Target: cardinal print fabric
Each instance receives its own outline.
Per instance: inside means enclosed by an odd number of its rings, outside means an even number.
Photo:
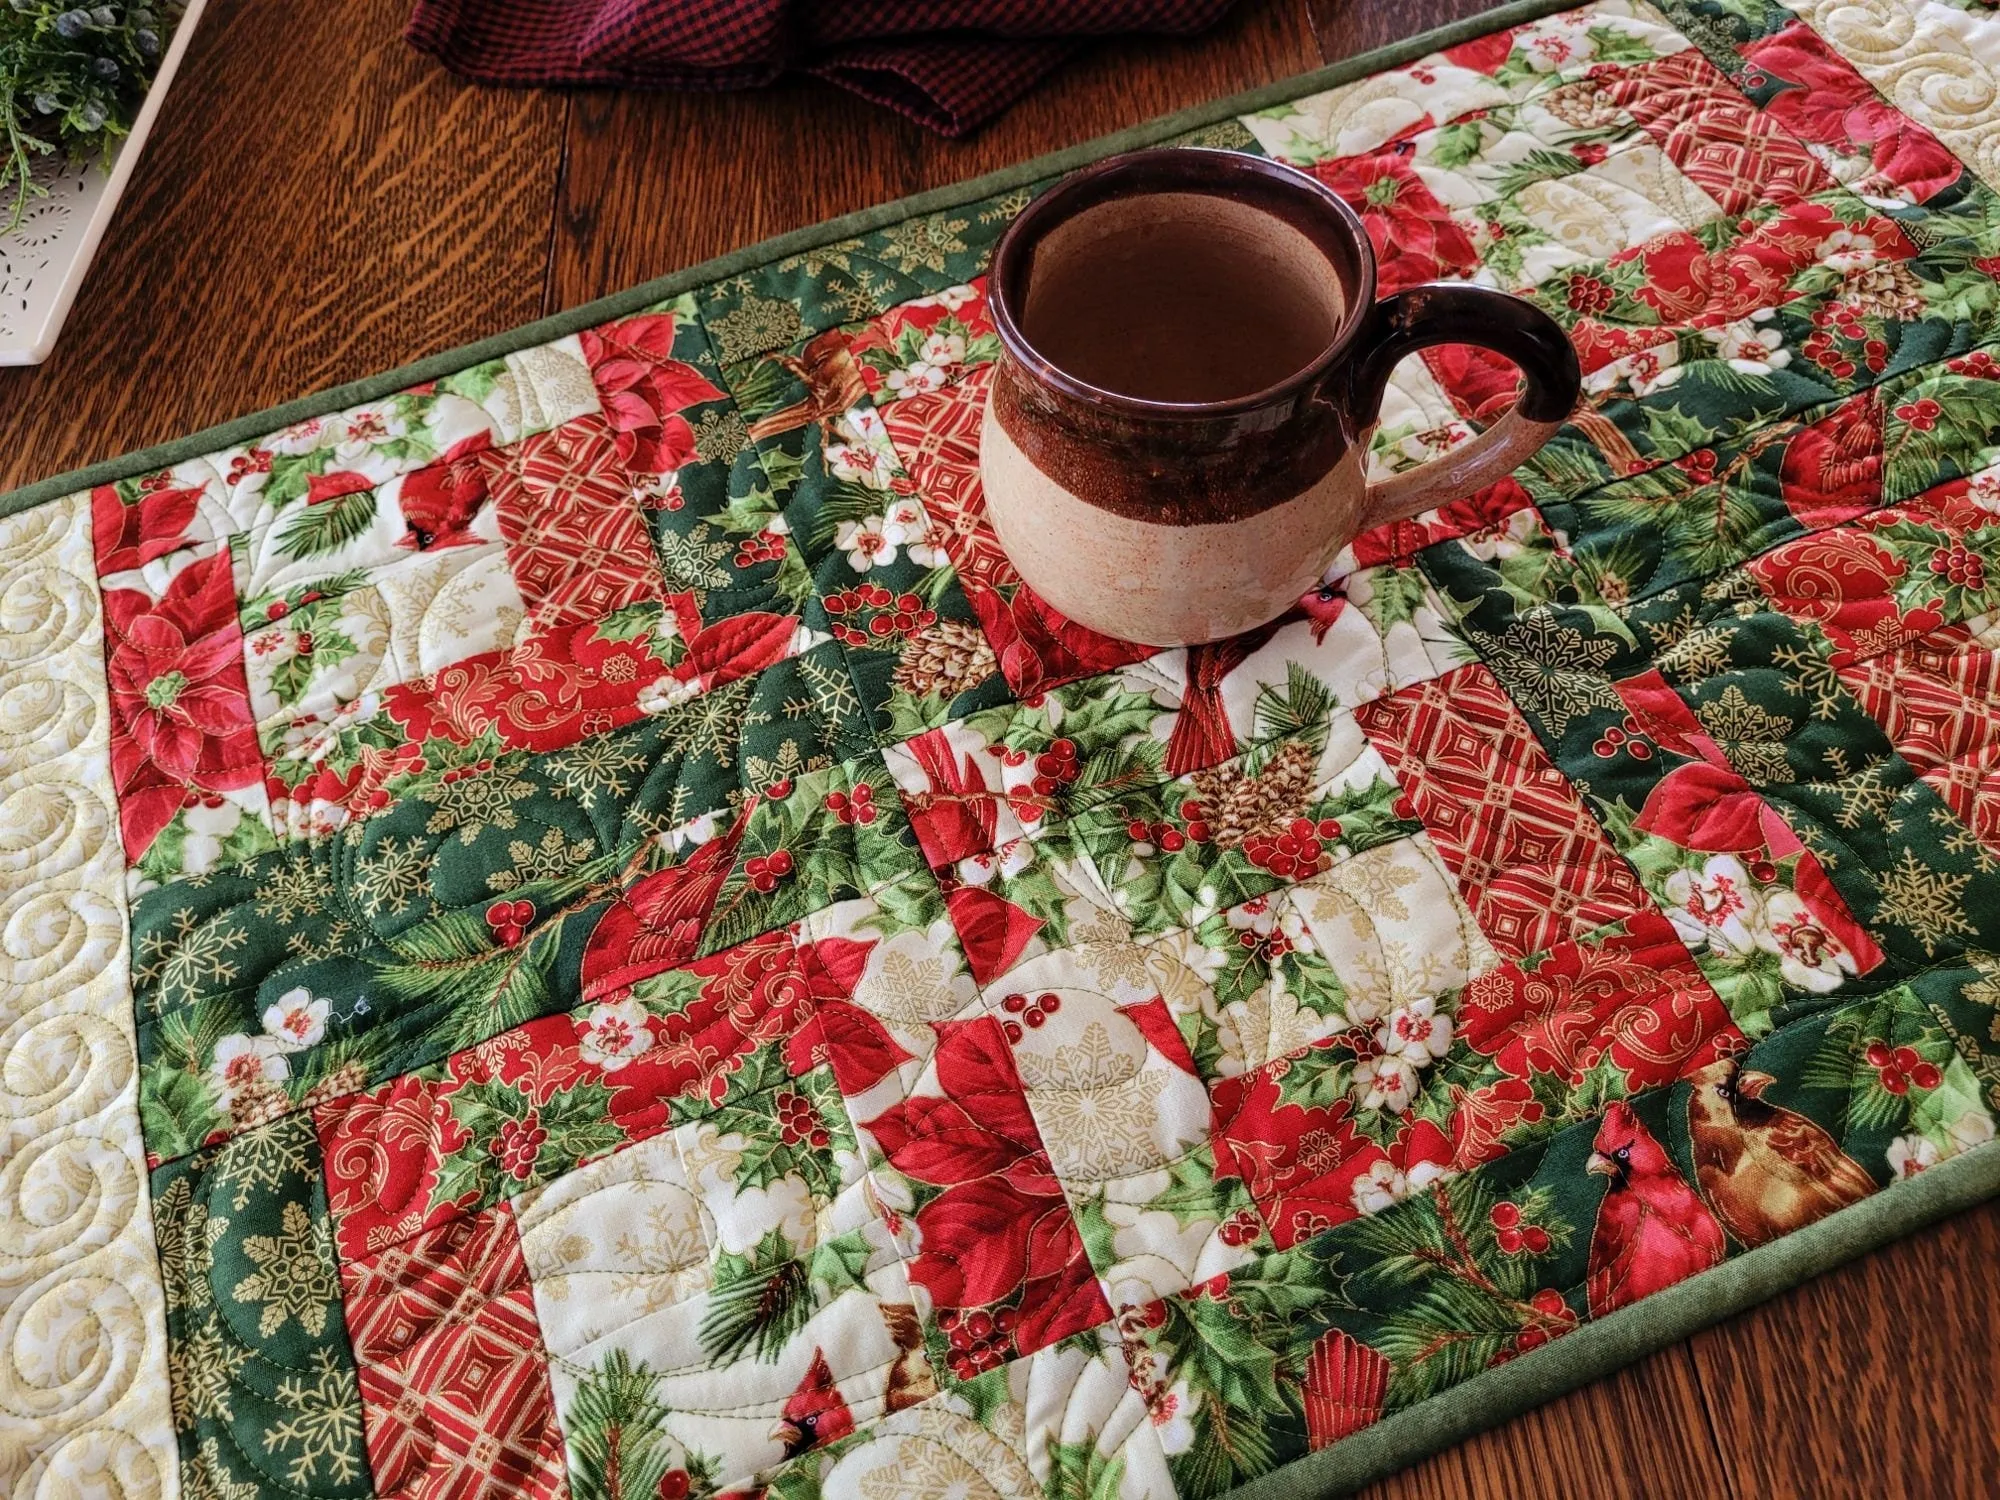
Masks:
[[[1327,182],[1363,215],[1391,285],[1465,277],[1533,298],[1570,330],[1586,375],[1581,407],[1531,464],[1486,492],[1360,539],[1276,625],[1215,646],[1150,652],[1073,625],[1021,584],[984,517],[977,434],[997,344],[982,282],[987,254],[1036,181],[732,273],[392,394],[160,462],[0,521],[0,862],[6,869],[0,1141],[34,1169],[0,1183],[24,1230],[0,1246],[0,1295],[16,1354],[1,1373],[0,1489],[95,1485],[208,1500],[997,1496],[1189,1500],[1218,1495],[1635,1305],[1993,1140],[2000,1092],[2000,142],[1912,57],[1854,45],[1852,8],[1601,0],[1206,128],[1192,140],[1275,156]],[[1464,442],[1507,410],[1514,372],[1474,351],[1443,348],[1397,371],[1371,457],[1388,474]],[[2000,66],[2000,30],[1936,0],[1872,0],[1934,37],[1937,79]]]

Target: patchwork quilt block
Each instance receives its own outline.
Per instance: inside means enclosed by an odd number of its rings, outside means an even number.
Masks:
[[[1533,297],[1570,331],[1587,377],[1579,411],[1513,479],[1357,541],[1290,615],[1235,641],[1153,652],[1075,626],[1021,583],[984,516],[977,437],[997,342],[984,298],[986,256],[1040,179],[593,313],[562,336],[212,451],[141,456],[122,478],[0,517],[0,1002],[5,1018],[0,1485],[12,1493],[450,1497],[1214,1496],[1319,1450],[1992,1141],[2000,1080],[2000,134],[1926,81],[2000,64],[1996,24],[1936,0],[1594,0],[1179,137],[1272,155],[1324,180],[1362,213],[1390,286],[1461,277]],[[1473,350],[1438,349],[1396,372],[1370,462],[1392,474],[1466,441],[1508,407],[1513,370]]]

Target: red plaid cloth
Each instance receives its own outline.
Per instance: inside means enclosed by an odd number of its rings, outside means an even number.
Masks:
[[[594,84],[699,89],[762,87],[792,69],[825,78],[949,136],[963,135],[998,115],[1068,57],[1083,38],[1132,31],[1187,35],[1215,23],[1232,0],[895,0],[474,0],[419,0],[405,33],[410,42],[475,81],[512,85]]]

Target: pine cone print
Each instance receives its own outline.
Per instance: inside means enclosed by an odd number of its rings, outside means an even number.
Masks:
[[[892,675],[892,685],[920,698],[934,694],[947,702],[992,674],[998,662],[983,633],[977,626],[943,618],[907,642]]]
[[[1860,315],[1878,315],[1889,319],[1910,320],[1921,318],[1926,310],[1922,284],[1903,262],[1885,262],[1869,267],[1851,278],[1844,289],[1842,300],[1849,302]]]
[[[1542,96],[1541,105],[1563,123],[1577,129],[1599,129],[1616,123],[1621,119],[1622,109],[1608,88],[1599,80],[1583,79],[1557,88]]]
[[[1255,833],[1282,827],[1304,812],[1313,794],[1316,756],[1306,745],[1294,742],[1280,748],[1257,776],[1246,776],[1239,761],[1195,773],[1190,779],[1217,847],[1233,848]]]

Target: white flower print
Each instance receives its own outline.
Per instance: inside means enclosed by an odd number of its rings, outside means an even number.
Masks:
[[[669,675],[660,677],[641,691],[636,704],[640,712],[646,714],[661,714],[692,699],[704,691],[705,685],[700,676],[682,678]]]
[[[1847,976],[1858,972],[1856,961],[1836,936],[1832,935],[1799,897],[1789,890],[1776,890],[1766,898],[1763,908],[1763,925],[1756,935],[1759,945],[1780,958],[1781,972],[1787,983],[1814,993],[1827,993],[1839,987]]]
[[[580,1053],[585,1060],[598,1066],[608,1073],[616,1071],[647,1050],[653,1040],[646,1024],[647,1012],[637,1001],[627,999],[593,1006],[581,1024]]]
[[[937,545],[931,521],[920,501],[911,496],[894,501],[886,510],[883,519],[885,535],[897,544],[903,546],[910,561],[917,566],[929,568],[944,565],[948,560],[943,548]]]
[[[183,814],[183,826],[186,835],[183,847],[182,868],[184,873],[197,874],[213,869],[221,863],[222,844],[237,828],[244,814],[239,804],[224,798],[214,797],[200,800],[187,807]]]
[[[295,987],[285,993],[272,1005],[263,1011],[262,1020],[266,1032],[283,1052],[296,1052],[316,1045],[324,1036],[331,1005],[328,999],[313,996],[306,987]]]
[[[1874,264],[1879,257],[1879,247],[1870,235],[1847,228],[1836,229],[1822,243],[1819,256],[1821,264],[1844,274],[1862,270]]]
[[[1194,1433],[1191,1417],[1198,1400],[1192,1395],[1186,1380],[1181,1380],[1159,1395],[1151,1402],[1148,1409],[1149,1417],[1162,1450],[1169,1457],[1186,1451],[1193,1445]]]
[[[289,1068],[278,1040],[273,1036],[239,1033],[222,1038],[215,1046],[211,1070],[225,1106],[239,1093],[283,1082],[289,1075]]]
[[[1417,1069],[1402,1055],[1384,1054],[1362,1058],[1355,1066],[1350,1087],[1350,1094],[1362,1109],[1385,1109],[1394,1114],[1402,1114],[1419,1085]]]
[[[1678,870],[1665,881],[1666,913],[1680,938],[1692,949],[1708,948],[1722,956],[1743,955],[1758,945],[1762,900],[1745,869],[1732,855],[1712,855],[1699,871]]]
[[[835,536],[836,545],[847,552],[850,566],[856,573],[865,573],[875,566],[885,566],[894,562],[897,554],[897,543],[888,535],[884,516],[874,515],[861,520],[840,523]]]
[[[1417,1163],[1406,1173],[1385,1158],[1372,1162],[1368,1171],[1355,1179],[1351,1192],[1351,1199],[1356,1209],[1363,1214],[1375,1214],[1451,1175],[1439,1164],[1427,1161]]]
[[[1450,1017],[1435,1014],[1435,998],[1424,996],[1394,1008],[1376,1033],[1376,1044],[1386,1054],[1398,1056],[1415,1068],[1425,1067],[1449,1052],[1453,1028]]]
[[[1893,1179],[1900,1180],[1914,1176],[1935,1164],[1941,1158],[1938,1149],[1930,1139],[1920,1134],[1910,1134],[1893,1139],[1886,1151],[1886,1160]]]
[[[1775,327],[1758,328],[1756,324],[1769,321],[1775,316],[1771,309],[1763,309],[1747,318],[1715,328],[1702,330],[1703,336],[1717,347],[1717,354],[1738,372],[1753,375],[1767,375],[1790,364],[1791,352],[1782,348],[1783,334]]]

